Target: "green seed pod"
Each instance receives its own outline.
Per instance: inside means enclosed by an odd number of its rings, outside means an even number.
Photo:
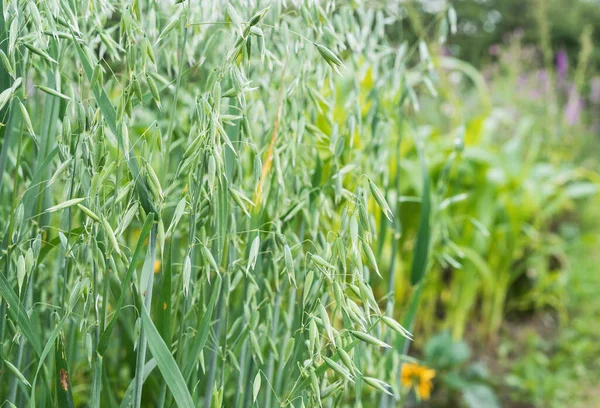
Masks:
[[[258,256],[260,247],[260,237],[257,235],[254,239],[251,245],[246,273],[248,273],[250,269],[254,270]]]
[[[343,292],[340,285],[336,280],[333,285],[334,289],[334,296],[336,300],[336,302],[339,306],[343,306],[344,304],[344,299]]]
[[[52,58],[44,51],[32,45],[25,42],[23,42],[23,45],[31,52],[41,57],[49,63],[54,64],[58,64],[58,62]]]
[[[314,393],[316,394],[319,399],[320,397],[320,393],[318,380],[314,369],[312,367],[309,372],[309,374],[311,385],[312,388]],[[319,405],[320,407],[320,402]]]
[[[339,389],[342,387],[342,382],[338,380],[338,381],[335,382],[325,387],[321,390],[320,395],[321,400],[325,400],[326,399],[332,395]]]
[[[104,228],[105,233],[109,240],[115,252],[120,256],[121,254],[120,248],[117,240],[113,230],[105,217],[102,217],[102,221]]]
[[[346,300],[347,307],[343,309],[347,314],[350,319],[355,323],[363,330],[367,323],[366,319],[362,311],[355,302],[351,300]]]
[[[304,284],[303,295],[303,305],[306,305],[307,298],[310,292],[310,291],[314,277],[314,271],[310,270],[306,276]]]
[[[162,200],[163,196],[164,197],[162,188],[160,184],[160,182],[152,166],[148,165],[147,164],[146,168],[149,177],[148,178],[149,183],[148,183],[150,188],[156,196],[155,198],[158,200]]]
[[[294,270],[294,265],[293,256],[290,248],[288,244],[284,244],[284,254],[285,266],[288,271],[291,272]]]
[[[295,338],[291,337],[287,342],[285,347],[284,350],[283,360],[283,364],[286,364],[291,356],[294,349],[295,342]]]
[[[351,358],[347,352],[340,346],[338,346],[337,351],[338,356],[339,355],[340,359],[342,362],[348,369],[352,375],[355,375],[355,368]]]
[[[71,136],[71,126],[69,118],[66,115],[63,120],[62,133],[63,142],[66,143],[70,142]]]
[[[158,41],[160,41],[176,27],[180,20],[179,17],[178,17],[171,21],[170,21],[161,33],[158,38]]]
[[[77,106],[77,121],[78,131],[81,132],[85,131],[86,127],[86,118],[87,120],[86,113],[85,108],[84,108],[82,103],[78,101]]]
[[[98,246],[96,242],[95,247],[95,255],[94,259],[98,264],[100,271],[106,271],[106,266],[104,256],[105,258],[105,254]]]
[[[361,298],[363,302],[368,303],[373,310],[378,313],[379,309],[378,305],[374,297],[372,289],[362,280],[358,280],[358,286],[360,290]]]
[[[370,233],[370,226],[369,217],[368,213],[367,208],[363,203],[359,202],[358,205],[360,224],[364,231],[368,233],[369,231]]]
[[[316,345],[317,345],[319,338],[318,330],[316,322],[314,318],[310,320],[309,325],[309,343],[310,355],[314,354],[314,350]]]
[[[185,258],[182,273],[182,278],[184,295],[187,297],[189,292],[189,287],[191,275],[191,261],[188,253]]]
[[[216,68],[210,72],[210,73],[208,77],[206,85],[207,89],[212,89],[213,86],[216,81],[218,76],[218,72]],[[201,99],[204,101],[204,98]]]
[[[32,248],[28,248],[25,255],[25,262],[26,270],[28,274],[31,273],[35,264],[34,254]]]
[[[202,250],[202,254],[206,261],[208,261],[218,275],[220,275],[219,268],[212,254],[209,249],[205,246],[201,245]]]
[[[35,87],[48,94],[62,99],[66,101],[70,101],[71,99],[70,97],[66,95],[51,88],[49,88],[45,86],[39,85],[35,85]]]
[[[355,216],[351,216],[350,219],[350,236],[353,249],[354,248],[356,248],[358,243],[358,224]]]
[[[360,288],[357,286],[353,284],[348,284],[347,286],[350,290],[353,295],[358,298],[361,296],[360,292]]]
[[[382,277],[378,269],[377,262],[374,254],[371,248],[366,242],[366,241],[362,240],[362,247],[363,251],[365,254],[370,265],[375,271],[380,278],[382,278]]]
[[[208,164],[208,179],[209,191],[212,193],[214,190],[216,175],[216,162],[213,154],[212,153],[209,157]]]
[[[139,202],[135,200],[132,204],[122,217],[121,222],[116,233],[117,235],[121,235],[127,228],[138,213],[139,209]]]
[[[250,31],[250,33],[258,37],[263,37],[264,34],[261,28],[255,26],[251,26]]]
[[[250,217],[250,215],[248,211],[245,206],[244,202],[242,199],[243,195],[239,192],[230,187],[228,190],[230,194],[230,195],[236,203],[242,210],[246,216]],[[249,201],[248,199],[245,200]]]
[[[313,262],[318,266],[325,268],[335,269],[335,266],[324,260],[321,256],[314,254],[313,253],[312,258]]]
[[[187,149],[185,151],[183,155],[184,159],[189,157],[194,153],[198,151],[198,148],[203,139],[203,134],[198,134],[192,141],[189,145]]]
[[[242,127],[244,134],[247,138],[251,139],[252,138],[252,134],[250,125],[248,120],[246,116],[245,115],[242,119]]]
[[[143,45],[146,53],[152,62],[152,64],[156,64],[156,60],[155,57],[151,44],[149,40],[146,36],[144,36]]]
[[[408,339],[412,340],[412,334],[408,331],[395,320],[390,317],[386,316],[382,316],[381,318],[384,323],[393,330],[395,331],[404,337]]]
[[[334,67],[338,67],[343,65],[342,61],[334,54],[331,50],[324,46],[316,43],[314,43],[318,51],[321,56],[330,66]]]
[[[126,53],[126,63],[127,67],[130,72],[135,72],[137,63],[140,59],[138,50],[137,43],[135,47],[131,45],[127,46]],[[146,59],[145,53],[142,53],[142,62],[145,67],[147,58]]]
[[[21,293],[22,287],[26,274],[26,269],[24,256],[21,253],[18,258],[17,265],[17,273],[18,291],[20,295]]]
[[[382,381],[379,380],[375,378],[364,376],[362,378],[365,382],[366,383],[372,387],[377,389],[389,395],[394,395],[388,390],[392,387],[391,386]]]
[[[326,330],[328,336],[331,342],[331,344],[335,346],[335,339],[333,333],[333,331],[328,314],[325,308],[319,300],[317,307],[319,314],[320,317]]]
[[[132,117],[132,99],[129,95],[126,99],[125,105],[124,108],[124,112],[128,117]],[[131,94],[131,92],[128,93]]]
[[[246,55],[247,60],[249,60],[251,59],[252,41],[252,37],[248,37],[245,44],[246,44],[245,57]]]
[[[84,206],[81,204],[77,204],[77,207],[89,217],[96,222],[101,222],[100,218],[88,208]]]
[[[248,22],[249,27],[256,25],[263,18],[270,8],[270,6],[259,11],[252,16]]]
[[[32,246],[33,254],[34,252],[34,257],[37,258],[39,256],[42,245],[42,238],[41,234],[38,234],[33,242]]]
[[[16,232],[20,231],[21,228],[23,224],[24,212],[24,207],[23,203],[20,203],[15,211],[14,217],[13,219],[13,223],[15,231]]]
[[[19,102],[19,106],[21,113],[21,115],[23,119],[26,126],[27,130],[31,136],[35,139],[35,134],[31,120],[26,108],[20,100]]]
[[[0,50],[0,60],[7,73],[13,78],[15,78],[15,72],[13,68],[7,55],[5,54],[3,50]]]
[[[146,75],[146,81],[150,89],[154,101],[159,109],[160,110],[161,110],[161,106],[160,97],[159,91],[155,82],[147,73]]]
[[[137,78],[134,78],[132,82],[132,85],[134,93],[140,102],[144,101],[143,100],[143,94],[140,83]]]
[[[335,372],[339,375],[343,377],[347,380],[351,382],[354,382],[353,378],[349,371],[344,367],[327,357],[323,356],[323,359],[328,366]]]
[[[380,190],[378,188],[370,179],[369,181],[369,185],[371,192],[377,203],[388,219],[388,220],[392,221],[393,217],[393,213]]]
[[[254,178],[257,183],[261,181],[260,180],[262,175],[262,161],[260,155],[256,154],[254,157],[253,168],[254,174]]]
[[[250,340],[254,355],[260,360],[260,361],[262,365],[263,359],[260,347],[256,336],[254,332],[250,330]]]
[[[353,336],[362,341],[368,344],[369,344],[380,347],[387,348],[391,348],[391,346],[369,334],[359,331],[353,330],[349,330],[349,331]]]

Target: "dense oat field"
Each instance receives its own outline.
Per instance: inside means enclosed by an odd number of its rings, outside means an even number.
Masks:
[[[595,47],[592,27],[582,29],[574,67],[568,68],[569,56],[553,49],[548,2],[537,0],[535,25],[539,40],[532,49],[516,31],[490,52],[491,60],[478,67],[453,54],[453,38],[468,29],[451,2],[217,1],[212,2],[133,0],[1,0],[0,5],[0,268],[0,406],[80,407],[315,407],[512,406],[520,401],[542,407],[572,399],[570,378],[593,392],[595,383],[582,380],[597,365],[594,342],[598,334],[572,321],[592,322],[600,307],[590,294],[599,284],[592,254],[598,243],[596,144],[600,81],[593,78]]]

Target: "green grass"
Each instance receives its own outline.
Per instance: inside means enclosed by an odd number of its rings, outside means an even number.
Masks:
[[[373,160],[387,141],[378,126],[401,129],[403,119],[386,115],[390,106],[403,117],[416,101],[415,87],[431,74],[418,65],[430,61],[423,43],[420,61],[414,47],[390,45],[384,31],[384,16],[354,5],[292,7],[281,2],[261,6],[206,7],[190,2],[51,1],[1,3],[2,151],[0,173],[2,256],[0,323],[0,394],[6,404],[46,406],[313,406],[319,404],[395,404],[401,393],[398,380],[401,350],[396,349],[381,358],[380,350],[411,335],[393,319],[383,319],[383,304],[387,302],[387,313],[398,318],[403,314],[388,300],[375,297],[370,285],[380,280],[381,247],[396,242],[385,230],[397,227],[398,204],[387,201],[397,195],[386,169]],[[428,267],[429,210],[422,213],[411,283],[418,286]],[[381,93],[365,97],[360,81],[394,82]],[[429,184],[425,157],[422,168],[425,192]],[[356,43],[349,47],[344,39],[348,33]]]
[[[587,222],[582,224],[580,235],[571,236],[567,250],[570,262],[568,267],[566,299],[567,319],[561,320],[560,325],[552,336],[541,336],[534,332],[530,333],[523,345],[512,342],[511,347],[520,349],[518,362],[506,363],[508,374],[504,380],[513,386],[513,398],[530,402],[536,406],[563,406],[568,403],[577,406],[595,406],[599,384],[596,374],[600,363],[598,357],[600,332],[596,326],[589,323],[596,321],[600,313],[600,303],[596,294],[600,288],[600,279],[597,266],[600,259],[596,249],[599,243],[598,224],[595,214],[596,200],[581,206],[581,218]]]
[[[477,342],[495,345],[507,314],[554,309],[563,318],[575,309],[573,287],[557,279],[580,257],[562,231],[583,222],[578,207],[596,193],[599,180],[587,139],[589,113],[576,127],[556,115],[566,101],[558,90],[543,107],[522,97],[518,76],[539,67],[514,60],[523,50],[511,42],[499,62],[498,75],[488,80],[471,65],[444,55],[441,48],[458,23],[450,5],[423,20],[413,5],[406,10],[380,4],[243,1],[227,4],[167,1],[55,0],[29,2],[13,0],[0,2],[0,225],[2,248],[0,259],[0,403],[17,406],[163,407],[398,406],[414,397],[400,382],[401,367],[431,339],[440,344],[456,344],[471,329]],[[591,41],[586,32],[575,77],[576,89],[585,90]],[[417,27],[421,38],[415,42],[402,41],[405,24]],[[438,396],[458,383],[439,378],[433,382]],[[546,401],[549,394],[541,387],[523,397]],[[476,375],[469,392],[478,394],[488,384]],[[452,335],[432,336],[439,329],[449,329]]]

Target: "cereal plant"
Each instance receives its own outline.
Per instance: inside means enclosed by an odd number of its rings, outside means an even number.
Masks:
[[[420,92],[434,92],[435,69],[426,43],[390,40],[387,29],[401,30],[403,7],[400,3],[254,1],[52,0],[4,0],[0,2],[0,143],[0,228],[2,235],[0,286],[0,400],[10,406],[170,407],[397,406],[402,398],[400,373],[429,256],[430,207],[427,161],[418,132],[409,132]],[[420,154],[420,165],[411,176],[423,179],[410,280],[417,293],[407,311],[395,307],[395,261],[402,228],[398,217],[402,167],[399,148],[405,136]],[[446,7],[436,21],[444,36],[456,26],[456,13]],[[388,288],[375,296],[372,285]]]

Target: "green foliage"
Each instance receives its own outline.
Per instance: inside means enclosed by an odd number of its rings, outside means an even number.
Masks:
[[[383,295],[372,290],[381,277],[382,248],[398,244],[387,232],[398,215],[399,170],[389,179],[387,162],[395,157],[401,144],[386,132],[404,129],[424,83],[432,89],[434,69],[425,43],[392,47],[384,28],[402,18],[391,11],[352,4],[334,5],[236,2],[225,7],[188,2],[50,1],[1,1],[1,93],[0,228],[2,235],[0,286],[0,363],[11,369],[1,371],[0,396],[16,406],[147,406],[153,401],[158,406],[315,406],[321,403],[344,406],[396,403],[400,393],[398,374],[402,349],[380,350],[413,335],[397,322],[401,308],[382,309]],[[421,281],[429,265],[429,236],[427,158],[422,158],[424,210],[413,267]]]
[[[558,407],[568,405],[583,407],[593,405],[596,399],[597,380],[595,374],[599,366],[600,331],[597,326],[589,323],[597,319],[600,308],[596,294],[600,287],[600,280],[597,272],[598,252],[594,250],[599,242],[597,217],[594,215],[597,202],[592,201],[581,207],[582,215],[587,222],[580,228],[573,227],[577,233],[571,233],[567,250],[570,261],[568,269],[570,276],[566,304],[570,319],[562,323],[559,330],[554,334],[541,336],[533,330],[524,328],[523,339],[515,338],[505,340],[500,353],[500,362],[507,370],[502,382],[509,388],[512,399],[540,406]],[[542,314],[542,321],[552,321],[550,316]]]
[[[450,406],[450,400],[463,406],[470,408],[482,407],[491,408],[500,407],[498,399],[490,385],[490,375],[487,370],[482,364],[477,362],[469,364],[471,353],[469,346],[463,340],[455,341],[448,331],[442,331],[429,339],[425,345],[423,353],[423,357],[428,366],[433,367],[436,371],[436,376],[439,377],[438,387],[443,387],[445,394],[442,394],[446,404]]]
[[[0,2],[0,198],[0,397],[17,406],[200,406],[204,407],[365,406],[393,407],[402,404],[401,368],[414,341],[425,363],[437,371],[433,399],[473,407],[499,405],[493,391],[508,385],[516,397],[546,404],[557,385],[532,386],[543,374],[532,369],[547,345],[537,342],[500,385],[473,358],[468,343],[498,345],[508,315],[552,310],[562,324],[571,314],[570,245],[581,235],[579,207],[597,194],[600,179],[590,140],[597,101],[587,95],[595,32],[588,30],[579,38],[578,67],[560,77],[515,35],[483,71],[443,53],[447,38],[464,29],[464,18],[448,5],[427,12],[434,18],[425,18],[413,4],[385,5],[379,2],[247,2],[220,3],[92,0],[4,1]],[[539,14],[536,23],[546,61],[553,51],[546,35],[555,33]],[[561,367],[569,354],[558,352],[544,367]],[[592,108],[581,109],[579,98]]]
[[[490,53],[490,46],[504,44],[508,35],[515,32],[520,32],[525,43],[536,46],[540,44],[539,22],[536,17],[536,9],[540,7],[541,0],[532,0],[527,3],[517,0],[500,0],[484,1],[458,0],[453,3],[460,18],[457,35],[452,38],[453,51],[462,58],[478,66],[483,66],[494,58]],[[550,29],[550,44],[553,50],[565,49],[570,57],[572,62],[576,62],[580,47],[579,39],[583,28],[589,25],[593,30],[595,43],[600,43],[600,9],[596,1],[578,0],[566,2],[562,0],[544,0],[546,4],[546,12],[545,19]],[[595,49],[592,64],[597,70],[600,66],[600,52]]]

